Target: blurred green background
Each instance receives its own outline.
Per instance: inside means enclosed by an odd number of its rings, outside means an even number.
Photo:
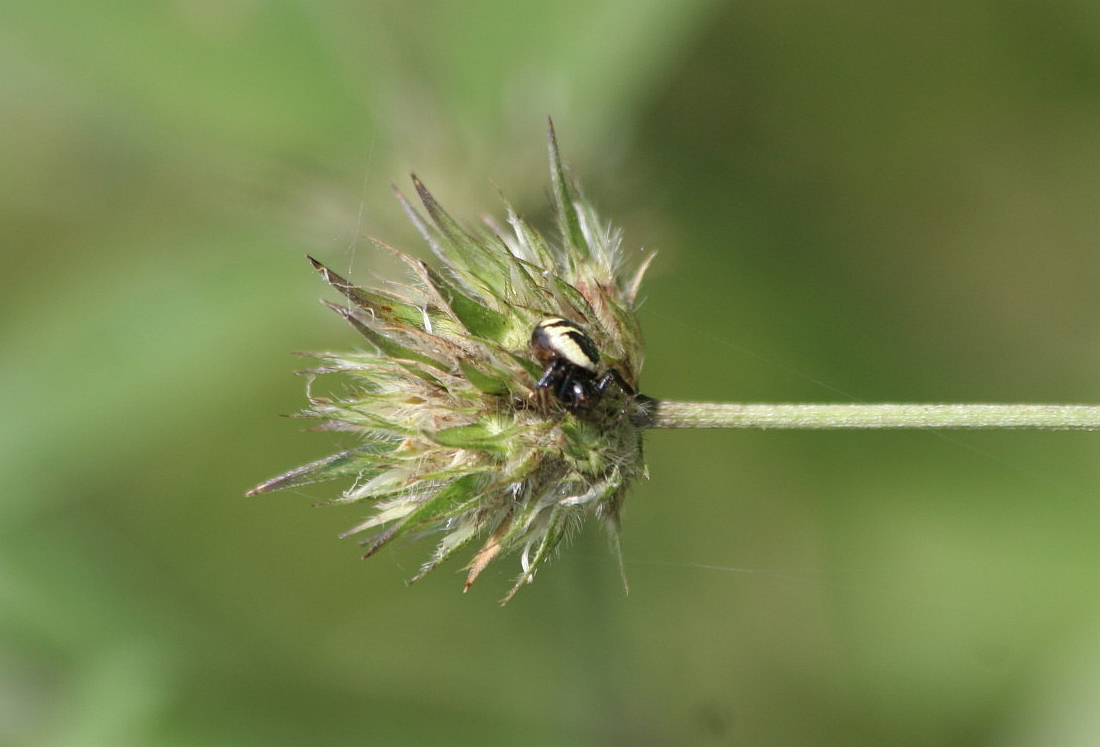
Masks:
[[[624,595],[601,532],[592,526],[505,609],[496,606],[518,567],[514,558],[496,565],[464,596],[459,563],[405,588],[428,546],[400,546],[360,564],[356,544],[334,538],[363,512],[310,507],[335,487],[244,499],[252,484],[335,449],[335,437],[280,418],[305,402],[294,351],[355,346],[356,335],[316,301],[328,293],[302,256],[307,251],[366,283],[377,268],[366,234],[425,255],[389,190],[414,168],[450,211],[470,224],[502,211],[494,183],[534,220],[546,217],[545,116],[554,116],[566,157],[602,213],[625,229],[628,252],[659,248],[641,312],[649,346],[644,390],[657,396],[742,401],[1100,401],[1100,5],[1092,0],[926,0],[908,3],[663,0],[400,2],[217,0],[7,1],[0,9],[0,694],[0,745],[877,745],[1097,745],[1100,734],[1100,434],[652,433],[647,442],[651,478],[631,493],[623,536],[631,593]]]

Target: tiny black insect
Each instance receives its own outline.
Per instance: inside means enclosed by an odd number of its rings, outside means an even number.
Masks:
[[[531,337],[531,344],[540,363],[547,367],[537,383],[537,389],[548,388],[569,411],[578,414],[583,413],[597,403],[613,381],[629,396],[637,394],[617,369],[611,368],[599,376],[600,354],[595,344],[579,325],[562,318],[549,318],[537,323]]]

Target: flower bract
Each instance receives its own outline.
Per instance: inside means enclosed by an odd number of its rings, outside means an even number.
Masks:
[[[634,311],[640,280],[651,257],[629,269],[621,254],[620,234],[601,222],[564,168],[551,125],[549,145],[557,235],[549,240],[508,206],[506,229],[489,220],[483,231],[469,231],[447,213],[414,175],[413,183],[422,207],[416,208],[398,192],[398,199],[436,257],[435,266],[375,241],[380,249],[393,252],[408,268],[408,279],[369,289],[357,286],[313,258],[312,264],[343,299],[329,305],[366,339],[366,351],[311,354],[320,363],[310,370],[309,407],[301,414],[321,420],[321,428],[350,433],[351,447],[258,485],[250,495],[343,477],[351,484],[334,503],[366,503],[370,513],[343,536],[360,535],[368,557],[402,535],[433,535],[436,545],[414,581],[473,544],[465,588],[496,558],[517,552],[522,570],[505,601],[534,576],[574,528],[591,515],[605,520],[617,554],[621,508],[629,482],[644,472],[641,431],[636,416],[645,398],[637,396],[643,358],[642,338]],[[554,363],[578,393],[599,395],[568,400],[562,390],[545,385],[547,350],[533,350],[532,331],[546,319],[568,320],[567,332],[596,351],[600,370],[613,371],[621,385],[592,388],[598,370],[574,370],[566,348]],[[322,395],[317,381],[337,377]],[[579,361],[595,369],[597,360]]]

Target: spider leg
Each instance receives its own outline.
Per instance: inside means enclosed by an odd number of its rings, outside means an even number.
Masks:
[[[575,403],[575,398],[573,390],[574,380],[574,372],[565,366],[565,370],[558,381],[555,389],[555,393],[559,400],[567,405],[571,405]]]
[[[557,357],[546,370],[537,383],[535,388],[545,388],[555,386],[555,393],[558,393],[558,388],[555,384],[562,378],[566,367],[564,361]]]
[[[597,391],[601,394],[608,388],[613,380],[621,388],[623,392],[629,396],[635,396],[637,393],[626,381],[616,368],[610,368],[600,379],[597,384]]]

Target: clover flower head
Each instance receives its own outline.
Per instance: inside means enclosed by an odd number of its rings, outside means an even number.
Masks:
[[[647,399],[636,393],[643,359],[642,340],[634,309],[641,278],[652,255],[628,273],[620,250],[620,234],[601,222],[563,166],[551,123],[549,149],[558,240],[548,240],[508,206],[508,230],[487,219],[487,229],[472,233],[447,214],[415,175],[412,179],[423,213],[397,192],[399,201],[441,265],[440,270],[376,241],[405,262],[413,281],[366,289],[353,284],[313,258],[309,260],[346,303],[328,303],[369,342],[370,351],[312,354],[321,364],[307,372],[310,378],[340,376],[339,394],[317,394],[309,387],[309,407],[301,414],[322,420],[321,428],[354,434],[352,447],[285,473],[254,488],[249,495],[336,478],[351,478],[351,485],[333,503],[368,503],[370,514],[342,536],[362,535],[366,558],[399,536],[429,534],[438,537],[435,549],[413,580],[420,578],[476,541],[481,543],[469,563],[465,589],[497,558],[517,551],[523,569],[504,602],[533,577],[574,528],[591,515],[605,520],[616,555],[623,498],[630,482],[645,471],[638,417]],[[609,386],[584,407],[573,406],[545,383],[546,353],[532,346],[532,332],[546,319],[564,319],[578,326],[603,370],[613,370],[622,386]]]

